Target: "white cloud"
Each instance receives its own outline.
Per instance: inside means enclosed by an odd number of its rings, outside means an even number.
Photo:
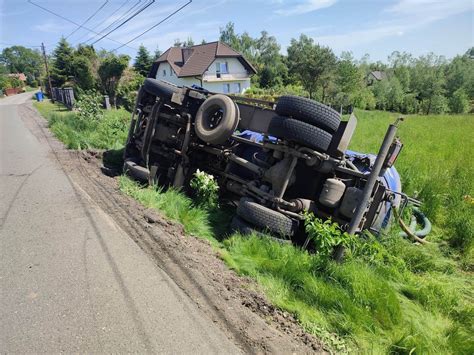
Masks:
[[[474,10],[474,6],[472,0],[399,0],[397,3],[385,9],[381,16],[391,20],[374,24],[373,26],[364,29],[338,34],[316,37],[315,40],[320,43],[327,45],[335,49],[342,50],[370,43],[387,38],[398,36],[402,36],[439,20],[465,12]]]
[[[299,15],[330,7],[334,5],[338,0],[305,0],[291,6],[286,4],[286,7],[284,2],[282,3],[285,7],[275,11],[275,14],[288,16],[293,15]]]
[[[340,50],[361,45],[366,44],[389,37],[403,35],[407,29],[407,27],[399,25],[393,25],[389,26],[384,26],[357,31],[352,31],[348,33],[324,36],[321,36],[314,39],[321,44],[327,45],[334,49]]]
[[[401,15],[409,17],[420,17],[424,20],[430,20],[432,21],[444,18],[460,13],[474,10],[474,2],[471,0],[399,0],[397,3],[387,9],[388,12],[397,15]]]
[[[69,30],[73,27],[72,25],[54,22],[48,22],[40,24],[34,26],[33,29],[37,31],[48,33],[52,33],[59,34]],[[73,26],[76,27],[78,26]]]

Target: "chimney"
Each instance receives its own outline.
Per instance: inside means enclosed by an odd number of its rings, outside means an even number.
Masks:
[[[183,59],[183,63],[186,63],[189,58],[192,54],[194,50],[193,48],[187,47],[182,49]]]

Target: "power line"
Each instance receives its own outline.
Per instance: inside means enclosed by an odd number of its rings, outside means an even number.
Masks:
[[[98,34],[97,32],[79,24],[78,23],[67,18],[48,9],[40,5],[35,3],[31,0],[28,0],[29,3],[35,6],[40,8],[45,11],[54,15],[62,19],[88,31]],[[114,42],[122,45],[122,43],[111,38],[107,38],[110,40]],[[138,50],[137,49],[126,45],[128,47],[134,50]]]
[[[124,44],[112,50],[112,52],[113,52],[125,46],[147,33],[161,24],[174,15],[179,12],[187,6],[192,2],[192,0],[188,0],[188,2],[180,7],[176,10],[157,23],[140,34],[136,36]]]
[[[92,30],[95,30],[103,24],[105,23],[111,18],[127,4],[130,0],[127,0],[119,6],[114,12],[104,19],[103,18],[102,22],[93,27],[92,26]],[[120,20],[126,15],[120,15],[119,18],[115,20],[109,25],[102,30],[99,31],[99,34],[101,34],[108,28],[119,20]],[[77,44],[82,44],[81,41],[84,37],[86,37],[87,33],[83,35],[77,40]],[[98,35],[95,35],[83,42],[84,43],[85,43],[96,37]],[[142,0],[138,0],[137,3],[131,8],[133,8]],[[129,8],[129,10],[124,13],[127,14],[130,10]]]
[[[75,33],[84,25],[97,14],[100,10],[106,6],[109,1],[110,0],[105,0],[105,2],[91,15],[78,27],[67,36],[64,38],[67,39],[72,35]]]
[[[98,39],[91,43],[91,45],[93,45],[101,40],[107,36],[111,33],[115,31],[124,25],[139,14],[154,3],[155,1],[156,0],[151,0],[151,2],[150,2],[143,7],[138,10],[132,15],[130,16],[124,21],[113,29],[108,32]]]
[[[134,9],[141,3],[141,0],[139,0],[134,4],[118,18],[111,23],[107,26],[99,31],[99,35],[102,35],[103,33],[113,26],[121,21]],[[95,35],[93,36],[84,42],[86,43],[94,40],[98,35]],[[98,27],[101,25],[97,26]]]

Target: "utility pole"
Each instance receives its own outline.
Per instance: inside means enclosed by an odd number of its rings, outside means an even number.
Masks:
[[[52,103],[54,103],[54,99],[52,93],[52,86],[50,74],[48,65],[46,53],[44,43],[42,43],[41,46],[44,60],[46,71],[48,77],[49,89],[49,96]]]

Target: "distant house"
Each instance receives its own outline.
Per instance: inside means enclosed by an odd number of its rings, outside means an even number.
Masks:
[[[382,71],[371,71],[367,76],[367,83],[368,85],[372,85],[374,82],[384,80],[386,77],[386,73]]]
[[[9,76],[7,77],[14,77],[19,79],[20,81],[25,82],[26,82],[27,79],[25,74],[23,73],[12,73],[7,75]]]
[[[194,84],[202,87],[212,92],[230,94],[241,94],[250,87],[250,77],[257,72],[252,65],[239,53],[235,51],[226,44],[221,42],[213,42],[209,43],[187,47],[171,47],[160,56],[154,64],[152,71],[152,75],[159,79],[181,86],[190,86]]]

